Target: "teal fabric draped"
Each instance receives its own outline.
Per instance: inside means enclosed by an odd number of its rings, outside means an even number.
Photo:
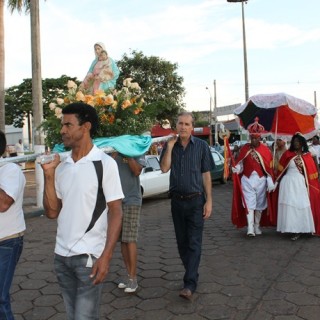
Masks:
[[[142,136],[134,135],[124,135],[116,137],[102,137],[93,139],[93,143],[99,148],[103,148],[110,147],[116,150],[125,156],[132,157],[136,157],[145,154],[149,149],[152,143],[152,139],[151,136],[147,136],[141,135]],[[57,152],[59,153],[67,151],[63,144],[56,144],[52,151],[53,152]]]

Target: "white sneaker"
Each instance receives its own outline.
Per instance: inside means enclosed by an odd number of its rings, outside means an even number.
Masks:
[[[124,282],[122,281],[118,284],[118,288],[123,289],[125,289],[127,286],[128,285]]]
[[[125,289],[124,292],[129,293],[134,293],[137,289],[138,288],[137,279],[129,279]]]
[[[120,280],[118,284],[118,288],[123,289],[125,289],[126,288],[129,281],[129,276],[126,277],[128,278],[122,279]]]

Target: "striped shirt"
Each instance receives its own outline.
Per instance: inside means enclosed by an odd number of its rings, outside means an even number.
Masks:
[[[172,150],[170,178],[170,192],[176,192],[174,193],[184,194],[200,192],[204,192],[202,173],[204,173],[213,170],[214,166],[213,158],[208,145],[204,140],[191,136],[190,141],[185,149],[183,147],[180,143],[179,138]],[[167,145],[165,145],[160,158],[160,162],[166,150]]]

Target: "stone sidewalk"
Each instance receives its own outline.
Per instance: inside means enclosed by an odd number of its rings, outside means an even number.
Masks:
[[[310,320],[319,319],[320,309],[320,261],[318,237],[304,236],[297,241],[291,241],[289,236],[276,233],[275,228],[265,229],[263,235],[247,239],[245,229],[236,229],[230,222],[230,210],[232,194],[232,185],[229,181],[226,185],[214,184],[214,212],[212,218],[206,222],[205,226],[199,284],[193,303],[182,299],[178,295],[182,284],[183,268],[178,257],[170,214],[170,202],[164,195],[143,202],[140,232],[138,270],[139,290],[134,294],[125,294],[123,290],[117,288],[115,281],[125,273],[118,245],[105,284],[101,308],[101,319],[120,320],[128,319],[161,320],[181,319],[188,320],[213,319],[256,320],[295,320],[299,319]],[[65,319],[64,307],[55,275],[52,270],[56,223],[41,215],[41,211],[35,209],[35,187],[30,180],[25,195],[25,206],[27,227],[24,250],[17,268],[12,289],[13,308],[17,320],[56,320]]]

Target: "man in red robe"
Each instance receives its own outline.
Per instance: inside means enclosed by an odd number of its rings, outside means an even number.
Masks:
[[[247,225],[247,236],[253,236],[262,234],[260,226],[273,225],[271,216],[267,214],[267,191],[272,191],[275,187],[273,182],[272,155],[271,151],[267,146],[260,142],[261,138],[261,134],[265,131],[263,126],[258,123],[258,118],[256,118],[254,123],[248,126],[247,130],[249,131],[251,142],[246,144],[240,149],[240,153],[235,165],[231,170],[240,176],[233,179],[234,187],[233,194],[232,221],[236,226],[240,228]],[[239,184],[239,177],[241,182]]]

